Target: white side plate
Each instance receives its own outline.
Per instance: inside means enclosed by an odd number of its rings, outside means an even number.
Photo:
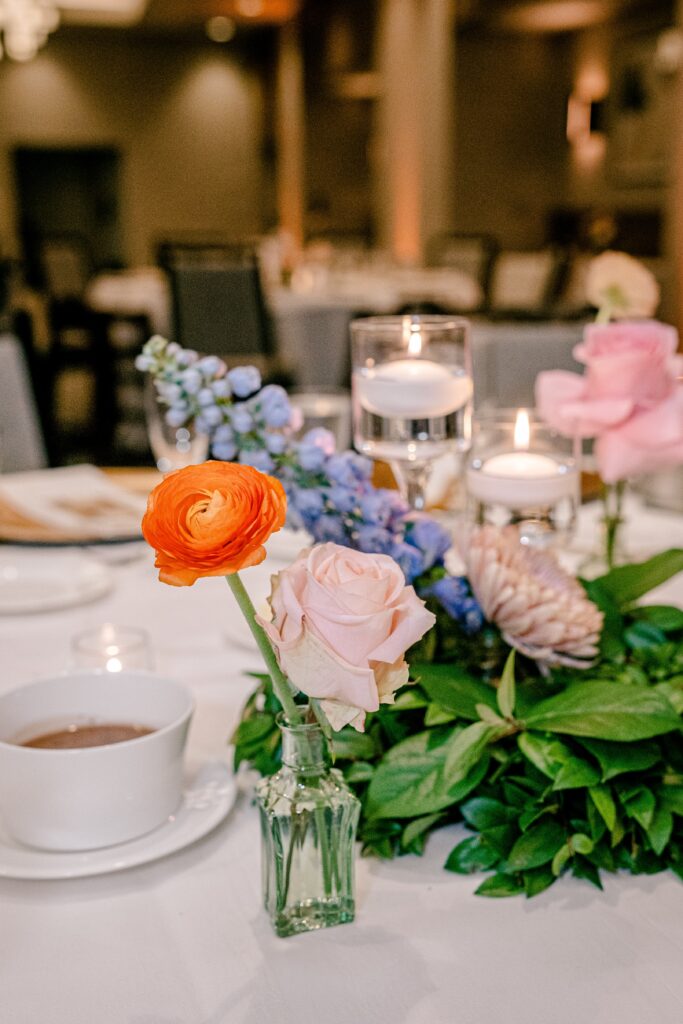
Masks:
[[[77,552],[41,552],[12,549],[0,552],[0,614],[22,614],[55,610],[93,601],[109,592],[113,586],[113,575],[106,566]]]
[[[85,877],[120,871],[159,859],[186,847],[207,834],[225,818],[235,801],[238,787],[234,776],[223,763],[206,763],[185,790],[180,808],[165,823],[146,835],[122,844],[92,851],[63,853],[37,850],[17,843],[9,836],[0,819],[0,877],[29,880],[49,880]]]

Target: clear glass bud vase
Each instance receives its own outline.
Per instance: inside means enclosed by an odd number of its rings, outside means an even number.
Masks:
[[[262,879],[264,903],[277,935],[284,937],[307,931],[349,922],[354,919],[354,841],[360,813],[360,802],[348,787],[340,772],[330,767],[327,743],[319,724],[289,725],[281,715],[279,723],[282,735],[282,767],[274,776],[261,780],[255,791],[260,812],[262,842]]]

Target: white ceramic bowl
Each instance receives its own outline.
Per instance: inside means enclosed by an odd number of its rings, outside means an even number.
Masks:
[[[30,684],[0,696],[0,813],[10,834],[20,842],[43,849],[66,851],[88,850],[124,842],[153,830],[172,814],[181,801],[183,754],[194,704],[190,693],[178,683],[139,670],[119,673],[77,672]],[[34,737],[62,729],[71,724],[96,723],[130,723],[154,729],[150,734],[118,743],[80,749],[41,749],[19,745]]]

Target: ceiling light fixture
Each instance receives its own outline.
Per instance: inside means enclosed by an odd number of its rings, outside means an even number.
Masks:
[[[236,7],[238,12],[245,17],[258,17],[264,13],[264,5],[263,0],[237,0]]]
[[[56,29],[59,23],[59,12],[53,0],[0,0],[0,29],[2,40],[0,44],[0,57],[4,54],[16,61],[27,61],[33,58],[45,43],[49,34]]]

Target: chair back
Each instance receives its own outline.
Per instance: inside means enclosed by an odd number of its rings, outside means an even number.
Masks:
[[[459,270],[473,278],[480,284],[484,295],[487,295],[492,265],[497,251],[497,244],[493,236],[482,234],[444,233],[430,238],[426,248],[426,266],[451,268]]]
[[[77,234],[65,234],[63,235],[45,236],[39,240],[39,259],[45,288],[49,295],[56,299],[73,299],[82,297],[92,272],[92,264],[86,240]]]
[[[0,334],[0,467],[4,473],[44,468],[47,463],[45,446],[28,369],[21,344],[13,334]]]
[[[173,305],[175,339],[184,347],[228,357],[269,356],[273,353],[272,338],[255,255],[242,252],[235,253],[236,258],[209,259],[179,258],[169,267]]]
[[[518,251],[501,252],[496,259],[492,271],[489,304],[493,311],[514,311],[540,313],[552,298],[556,276],[560,263],[559,255],[554,249],[546,249],[532,252]]]

